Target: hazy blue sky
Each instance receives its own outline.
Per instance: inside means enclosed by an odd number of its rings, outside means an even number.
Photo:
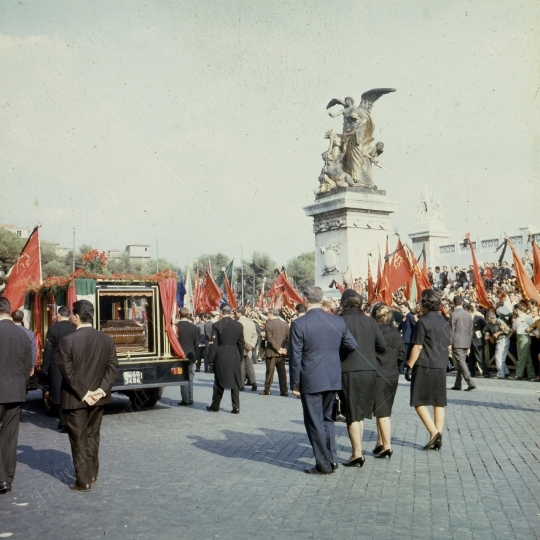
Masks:
[[[160,255],[181,263],[203,252],[222,251],[238,259],[242,241],[245,257],[255,250],[270,252],[280,263],[301,252],[313,249],[312,223],[301,208],[311,203],[322,163],[325,129],[341,130],[341,120],[328,118],[325,107],[332,97],[359,96],[373,87],[395,87],[398,92],[381,98],[373,108],[377,139],[386,143],[381,162],[396,174],[375,170],[375,182],[402,205],[392,222],[404,236],[415,226],[416,188],[428,184],[443,207],[445,225],[459,235],[468,230],[474,235],[514,231],[527,224],[539,224],[540,5],[536,0],[472,1],[431,0],[383,1],[219,1],[33,2],[25,1],[0,3],[1,221],[29,226],[42,222],[42,237],[70,246],[72,228],[77,227],[78,243],[88,243],[100,249],[123,249],[128,243],[150,243],[155,254],[155,239],[159,237]]]

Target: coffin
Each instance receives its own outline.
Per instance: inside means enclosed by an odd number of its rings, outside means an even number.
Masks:
[[[112,337],[118,351],[141,351],[147,349],[145,326],[133,320],[110,320],[101,326],[101,331]]]

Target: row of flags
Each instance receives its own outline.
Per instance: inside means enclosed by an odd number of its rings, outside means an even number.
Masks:
[[[393,293],[404,287],[406,298],[419,300],[422,291],[431,287],[428,275],[425,246],[418,260],[411,249],[398,238],[395,250],[390,254],[387,237],[384,265],[379,254],[376,282],[373,277],[371,265],[368,259],[368,275],[367,286],[368,302],[381,301],[391,306]],[[176,303],[179,308],[186,306],[194,313],[216,311],[222,304],[227,303],[234,309],[238,307],[236,296],[231,286],[233,275],[233,260],[213,280],[210,260],[206,269],[201,272],[196,268],[193,287],[188,267],[186,278],[179,269],[176,296]],[[17,261],[8,273],[8,280],[2,295],[10,301],[12,310],[24,308],[25,293],[30,285],[42,284],[41,257],[38,225],[34,229],[28,239]],[[535,240],[531,238],[533,258],[533,278],[529,277],[517,252],[511,241],[507,237],[498,249],[503,248],[503,256],[507,247],[511,249],[517,284],[523,299],[527,301],[534,299],[540,303],[540,248]],[[295,304],[302,303],[302,297],[289,281],[285,270],[283,267],[270,287],[265,294],[266,277],[263,280],[256,307],[294,308]],[[476,257],[474,247],[467,232],[466,237],[471,253],[475,279],[475,285],[479,304],[487,308],[494,308],[488,296]],[[343,293],[344,286],[334,282],[336,287]],[[422,268],[419,262],[423,259]]]

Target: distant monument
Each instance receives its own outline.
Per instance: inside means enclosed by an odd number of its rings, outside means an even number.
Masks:
[[[411,240],[414,253],[418,256],[422,249],[424,244],[426,245],[426,258],[429,266],[434,266],[441,263],[439,260],[439,246],[446,243],[451,234],[446,228],[442,221],[442,207],[440,201],[435,201],[432,192],[425,184],[422,190],[417,190],[420,199],[416,209],[416,216],[417,226],[413,232],[408,234]]]
[[[360,106],[355,107],[353,98],[333,99],[327,105],[327,110],[340,103],[343,108],[335,113],[328,113],[333,118],[343,115],[343,133],[337,134],[331,129],[324,134],[329,141],[329,148],[322,155],[324,164],[319,177],[319,186],[315,191],[315,203],[304,208],[307,215],[314,217],[316,282],[328,296],[336,293],[328,286],[332,281],[329,276],[341,282],[340,274],[349,273],[355,278],[367,278],[368,255],[379,248],[384,251],[386,236],[390,231],[390,214],[396,210],[398,203],[388,200],[385,191],[377,189],[372,177],[372,165],[388,170],[379,163],[379,156],[383,153],[384,143],[378,142],[373,146],[374,124],[371,115],[372,106],[381,96],[396,91],[390,88],[382,88],[368,91],[362,94]]]

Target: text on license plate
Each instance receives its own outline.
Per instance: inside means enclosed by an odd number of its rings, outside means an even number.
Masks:
[[[124,385],[142,384],[142,371],[126,371],[124,372],[123,373],[123,377]]]

